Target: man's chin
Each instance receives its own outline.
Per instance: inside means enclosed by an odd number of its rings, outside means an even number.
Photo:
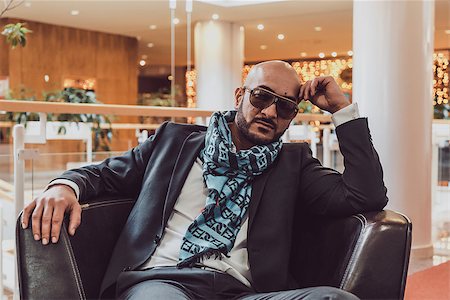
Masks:
[[[259,132],[255,133],[250,131],[251,132],[247,132],[247,139],[251,141],[253,143],[258,145],[262,145],[271,143],[279,139],[273,136],[273,134],[265,134],[261,132]]]

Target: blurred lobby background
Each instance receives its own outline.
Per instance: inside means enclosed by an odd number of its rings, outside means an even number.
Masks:
[[[302,82],[323,75],[333,76],[350,99],[358,104],[362,115],[368,117],[374,143],[383,164],[390,202],[387,208],[406,214],[413,222],[413,240],[410,273],[450,260],[450,106],[449,101],[450,1],[284,1],[228,0],[170,1],[5,1],[0,2],[0,27],[20,23],[32,32],[11,28],[25,37],[26,46],[7,43],[8,28],[0,38],[0,233],[4,291],[8,296],[14,291],[14,235],[16,218],[22,199],[26,204],[39,194],[50,180],[65,170],[122,153],[141,142],[166,120],[188,123],[206,123],[211,111],[232,109],[234,88],[241,86],[252,65],[265,60],[280,59],[292,64]],[[306,102],[301,102],[299,114],[283,140],[292,142],[307,141],[324,165],[343,170],[343,162],[329,114]],[[14,156],[13,126],[19,123],[25,125],[24,149],[19,156]],[[15,157],[19,157],[15,169],[24,168],[23,177],[17,175],[23,195],[17,195],[14,181]],[[46,124],[39,122],[39,113],[45,113]],[[44,126],[45,136],[40,131],[40,126]]]

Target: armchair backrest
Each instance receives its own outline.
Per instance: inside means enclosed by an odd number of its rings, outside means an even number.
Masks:
[[[82,222],[75,235],[69,237],[67,230],[67,217],[62,229],[59,243],[44,246],[34,240],[30,227],[26,230],[21,229],[19,217],[16,227],[17,233],[17,253],[20,296],[23,299],[91,299],[98,298],[102,280],[116,242],[134,203],[133,199],[119,199],[114,201],[98,202],[83,206]]]
[[[364,299],[402,299],[404,294],[411,242],[411,222],[403,215],[390,211],[383,211],[356,215],[346,218],[305,217],[297,218],[300,235],[293,238],[291,257],[291,271],[300,287],[323,285],[335,286],[351,292]],[[66,220],[58,243],[44,246],[34,240],[31,229],[21,230],[20,216],[17,223],[17,253],[20,296],[23,299],[89,299],[98,298],[101,284],[115,245],[134,203],[132,199],[115,199],[83,206],[82,222],[75,235],[68,237]]]
[[[392,211],[386,210],[379,212],[373,212],[355,215],[347,218],[309,217],[298,219],[296,226],[300,226],[301,235],[295,239],[292,252],[292,272],[300,286],[304,287],[322,285],[327,285],[337,287],[353,293],[363,299],[403,299],[407,274],[411,244],[412,225],[407,217]]]

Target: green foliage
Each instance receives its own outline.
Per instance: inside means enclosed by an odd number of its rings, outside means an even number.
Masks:
[[[13,49],[19,45],[25,48],[27,40],[26,37],[27,34],[32,32],[31,30],[25,27],[26,23],[19,23],[21,22],[14,24],[9,24],[5,25],[2,32],[1,33],[2,35],[6,36],[6,42],[11,45]]]
[[[301,113],[322,113],[320,109],[318,110],[314,110],[315,107],[311,102],[307,101],[301,101],[298,106],[300,114]]]
[[[434,105],[434,119],[450,119],[450,105],[448,104],[440,103],[442,104],[438,104]]]
[[[111,125],[111,119],[107,116],[96,114],[47,114],[47,121],[76,122],[87,122],[93,124],[92,130],[94,134],[93,150],[96,151],[101,150],[106,151],[110,151],[109,142],[111,142],[113,135]],[[62,91],[56,91],[44,92],[43,95],[44,101],[51,102],[80,103],[101,104],[101,102],[97,100],[94,92],[81,89],[71,88],[67,88]],[[4,120],[26,125],[26,121],[38,121],[40,116],[36,113],[24,112],[19,112],[15,113],[7,112],[2,118]],[[27,101],[36,101],[33,91],[22,86],[18,90],[10,91],[6,98]],[[65,134],[67,130],[63,124],[58,130],[58,134]],[[108,124],[109,128],[103,129],[101,128],[101,124]]]

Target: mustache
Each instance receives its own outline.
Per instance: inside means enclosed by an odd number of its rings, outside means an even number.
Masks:
[[[256,118],[252,121],[254,122],[258,121],[262,121],[270,124],[275,128],[276,128],[276,125],[274,121],[272,120],[274,119],[268,118]]]

